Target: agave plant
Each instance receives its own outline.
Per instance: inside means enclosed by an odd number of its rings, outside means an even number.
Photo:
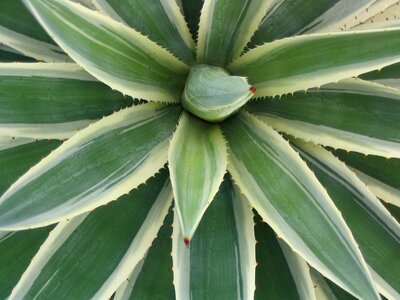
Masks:
[[[381,295],[389,299],[400,299],[400,228],[397,222],[400,212],[400,42],[399,2],[395,0],[204,0],[22,0],[1,0],[0,5],[0,163],[0,299],[19,299],[274,299],[380,299]]]

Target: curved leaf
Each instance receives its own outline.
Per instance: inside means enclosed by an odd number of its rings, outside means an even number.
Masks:
[[[187,62],[194,62],[194,51],[195,45],[188,28],[176,2],[168,0],[156,0],[150,2],[146,0],[95,0],[94,3],[101,11],[119,21],[124,22],[139,32],[147,36],[153,41],[171,51],[175,55]]]
[[[374,71],[361,75],[360,78],[367,80],[373,81],[383,85],[389,86],[397,89],[400,90],[400,63],[396,63],[396,64],[391,65],[384,68],[380,70]]]
[[[88,211],[114,200],[136,187],[159,170],[166,162],[169,139],[175,127],[180,111],[180,107],[169,107],[153,104],[145,104],[138,107],[129,108],[109,116],[81,131],[62,145],[20,178],[0,199],[0,230],[18,230],[26,228],[37,227],[61,221]]]
[[[282,39],[272,42],[251,50],[232,63],[229,67],[233,74],[248,77],[250,83],[257,88],[256,96],[260,97],[281,95],[316,87],[380,68],[400,61],[400,28],[383,30],[305,35]]]
[[[256,249],[257,268],[256,269],[256,287],[254,299],[258,300],[269,299],[292,299],[315,300],[314,292],[307,264],[303,261],[283,242],[277,239],[276,235],[270,227],[260,219],[256,221],[255,230],[255,235],[257,240]]]
[[[133,192],[131,196],[125,196],[109,205],[100,208],[89,214],[84,214],[69,221],[61,222],[51,233],[39,251],[13,291],[9,299],[34,299],[35,297],[57,299],[65,298],[74,299],[80,298],[109,299],[118,287],[130,273],[137,263],[142,259],[157,233],[172,201],[172,194],[168,179],[167,172],[162,172],[162,174],[151,180],[144,186]]]
[[[176,217],[174,221],[173,243],[172,248],[175,291],[177,300],[197,299],[253,299],[255,284],[254,272],[256,264],[255,257],[255,243],[252,214],[251,209],[247,201],[239,196],[233,189],[229,178],[227,175],[217,195],[204,215],[197,231],[188,247],[181,242],[183,237]]]
[[[47,31],[51,34],[60,46],[80,65],[97,78],[111,87],[136,98],[143,98],[154,101],[177,102],[180,97],[188,67],[182,63],[168,52],[144,36],[132,29],[99,13],[86,8],[78,4],[67,1],[55,0],[42,0],[38,1],[24,0],[31,9],[36,17]]]
[[[245,0],[241,1],[219,0],[205,0],[201,13],[197,47],[197,59],[198,63],[206,63],[219,66],[223,66],[228,64],[240,55],[256,29],[259,23],[268,10],[271,9],[278,0],[267,1],[261,0]]]
[[[335,32],[348,30],[358,25],[379,14],[388,7],[398,2],[395,0],[356,0],[350,1],[342,0],[338,2],[330,9],[313,21],[308,27],[307,33],[326,32]]]
[[[266,14],[252,38],[249,47],[253,48],[275,40],[300,34],[305,31],[308,25],[317,18],[340,2],[345,2],[348,0],[320,0],[317,2],[313,0],[305,0],[301,1],[295,0],[282,0],[277,2],[273,10]],[[360,1],[352,1],[356,3]]]
[[[226,154],[226,147],[220,130],[217,125],[211,125],[192,116],[184,112],[180,121],[177,129],[173,136],[170,147],[168,151],[168,158],[170,174],[175,197],[176,209],[182,229],[182,233],[185,243],[189,243],[204,213],[216,194],[225,174],[227,161]]]
[[[379,299],[366,265],[348,228],[326,192],[298,155],[280,135],[248,113],[244,113],[225,122],[223,128],[229,146],[228,151],[229,158],[228,169],[239,188],[262,217],[287,244],[310,264],[316,268],[326,276],[355,295],[363,299]]]
[[[129,277],[117,290],[113,299],[115,300],[156,299],[175,299],[175,294],[173,284],[172,258],[171,254],[172,250],[172,238],[173,210],[170,210],[154,241],[142,261],[138,263],[134,270]]]
[[[37,141],[30,139],[20,139],[22,138],[13,139],[9,137],[0,137],[0,196],[4,193],[10,185],[48,154],[53,150],[57,148],[61,143],[60,141],[53,140],[45,141],[47,140]]]
[[[0,231],[0,295],[1,299],[7,299],[23,273],[31,262],[32,258],[37,252],[51,231],[52,227],[46,227],[38,229],[15,232],[6,232]]]
[[[197,40],[199,26],[200,18],[200,13],[204,3],[204,0],[177,0],[178,4],[180,4],[181,7],[184,13],[185,18],[188,25],[191,33],[194,40]]]
[[[248,110],[258,116],[274,128],[287,134],[315,143],[342,149],[389,157],[400,157],[400,131],[396,130],[400,125],[400,91],[372,83],[349,79],[335,84],[326,85],[318,90],[311,90],[306,93],[297,93],[279,100],[253,102],[246,106]]]
[[[379,201],[354,174],[342,163],[328,151],[319,146],[314,146],[296,141],[295,144],[300,153],[319,180],[327,190],[336,207],[341,211],[343,217],[357,242],[364,257],[371,270],[371,272],[380,293],[391,299],[395,299],[400,298],[400,261],[397,256],[400,252],[400,226]]]
[[[368,187],[376,196],[388,202],[400,207],[400,159],[393,158],[391,159],[387,159],[383,157],[375,156],[370,155],[366,156],[362,154],[353,152],[349,153],[342,150],[337,150],[334,154],[337,156],[356,172],[356,174]]]
[[[399,2],[395,0],[390,0],[388,1],[375,1],[377,5],[380,2],[381,5],[384,5],[384,7],[378,7],[379,11],[374,15],[370,16],[367,20],[359,22],[359,24],[355,25],[351,30],[364,30],[385,28],[396,27],[400,26],[400,20],[398,14],[400,10],[399,6]]]
[[[1,43],[5,44],[17,50],[27,56],[33,57],[38,60],[42,60],[48,62],[64,62],[69,59],[42,28],[23,4],[22,1],[8,0],[2,0],[0,3],[0,39]]]
[[[19,52],[10,47],[3,45],[0,44],[0,63],[15,62],[33,62],[37,61],[33,58],[25,56]]]
[[[63,139],[68,138],[94,121],[125,107],[132,104],[132,98],[126,98],[121,94],[113,91],[87,73],[76,64],[40,63],[5,63],[0,65],[0,83],[1,87],[0,100],[0,134],[12,136],[39,138],[52,138]]]

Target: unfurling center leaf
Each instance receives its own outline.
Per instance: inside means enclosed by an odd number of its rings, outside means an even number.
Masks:
[[[202,119],[211,122],[218,122],[225,119],[239,110],[248,100],[254,96],[255,88],[248,83],[245,77],[231,76],[229,72],[220,67],[201,64],[192,67],[189,74],[181,100],[181,104],[185,110]]]

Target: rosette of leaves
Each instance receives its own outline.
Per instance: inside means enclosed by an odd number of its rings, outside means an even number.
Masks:
[[[229,299],[359,299],[400,299],[400,245],[399,240],[400,169],[400,32],[397,1],[349,0],[316,1],[262,0],[151,0],[1,0],[0,5],[0,162],[0,298],[17,299]]]

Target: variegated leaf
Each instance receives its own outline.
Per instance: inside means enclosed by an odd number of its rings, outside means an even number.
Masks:
[[[259,117],[274,128],[289,135],[315,143],[342,149],[389,157],[400,157],[400,131],[392,129],[400,126],[400,91],[377,84],[358,80],[350,79],[334,84],[330,84],[317,89],[310,90],[306,93],[297,93],[292,96],[287,96],[281,99],[275,99],[268,101],[257,101],[247,104],[246,109]]]
[[[182,242],[183,236],[176,218],[174,220],[173,244],[172,249],[175,291],[177,300],[202,299],[252,299],[255,288],[255,243],[252,214],[251,209],[247,201],[239,196],[233,189],[229,178],[227,175],[217,195],[206,212],[193,239],[187,248]]]
[[[0,100],[0,134],[17,137],[66,139],[95,121],[118,110],[132,104],[132,99],[114,91],[97,80],[76,64],[46,63],[2,63],[0,67],[0,83],[1,87]]]
[[[251,50],[235,61],[229,66],[229,70],[236,75],[248,77],[250,83],[257,88],[256,97],[274,96],[291,93],[323,85],[374,70],[400,61],[400,55],[397,50],[400,46],[400,28],[382,30],[304,35],[282,39],[272,42]]]
[[[165,169],[162,173],[137,189],[129,196],[125,196],[109,205],[100,208],[89,214],[83,214],[69,221],[61,222],[51,233],[38,252],[14,289],[9,299],[31,299],[45,297],[56,299],[66,298],[73,299],[79,298],[92,299],[109,299],[115,291],[143,257],[153,241],[172,202],[172,193],[168,178],[168,174]]]
[[[24,0],[45,29],[49,32],[57,43],[81,66],[94,76],[109,86],[135,98],[142,98],[153,101],[178,102],[184,82],[185,75],[188,71],[188,67],[177,59],[171,54],[141,34],[125,25],[99,13],[72,2],[60,0],[42,0],[38,1]]]
[[[169,50],[184,61],[189,62],[194,62],[194,51],[195,45],[183,16],[175,0],[155,0],[150,3],[146,0],[94,0],[95,6],[102,12],[112,17],[116,20],[126,23],[131,27],[145,35],[155,42]]]
[[[365,299],[379,299],[367,267],[357,246],[347,226],[329,196],[315,177],[298,155],[278,133],[249,114],[243,113],[238,116],[224,123],[223,130],[228,142],[228,154],[229,160],[228,169],[239,188],[262,217],[287,244],[310,264],[326,276],[358,297]]]
[[[144,182],[161,168],[167,160],[167,150],[170,138],[177,122],[180,108],[175,106],[170,107],[158,104],[143,104],[143,105],[126,109],[107,117],[83,130],[70,139],[22,176],[0,199],[0,230],[18,230],[27,228],[38,227],[64,220],[91,210],[116,199]]]
[[[189,243],[204,213],[216,194],[225,174],[227,161],[226,152],[226,146],[219,127],[200,120],[184,112],[171,142],[171,145],[168,151],[168,159],[171,178],[175,198],[176,210],[181,225],[183,238],[185,243]]]

